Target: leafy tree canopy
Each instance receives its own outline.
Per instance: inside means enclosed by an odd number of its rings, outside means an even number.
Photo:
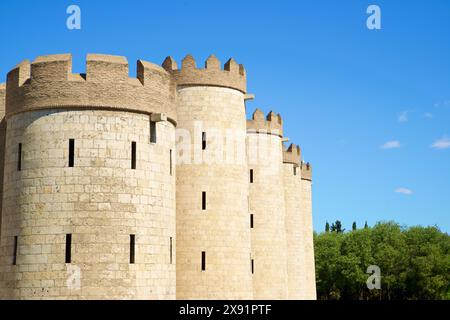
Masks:
[[[442,232],[436,227],[417,227],[405,228],[394,222],[379,222],[373,227],[366,226],[362,229],[352,228],[352,232],[345,233],[340,221],[336,221],[330,228],[330,232],[314,234],[317,291],[319,299],[428,299],[450,299],[450,238],[448,234]],[[380,267],[381,277],[381,289],[368,290],[366,282],[371,274],[366,273],[367,268],[372,265]]]

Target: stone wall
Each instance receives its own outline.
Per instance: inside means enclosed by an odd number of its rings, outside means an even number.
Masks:
[[[303,287],[305,283],[304,277],[305,261],[305,244],[302,232],[305,226],[305,222],[302,216],[302,183],[300,169],[296,164],[290,163],[283,163],[284,179],[284,185],[286,212],[286,217],[287,257],[288,283],[288,299],[294,300],[303,298]]]
[[[156,144],[150,143],[149,116],[144,114],[96,110],[70,110],[58,109],[22,113],[8,118],[6,145],[3,205],[3,217],[0,253],[0,298],[19,298],[116,299],[175,299],[175,174],[170,175],[169,161],[170,149],[174,149],[174,126],[168,122],[157,123],[158,140]],[[65,263],[66,234],[72,234],[71,263]],[[68,167],[69,138],[75,140],[74,167]],[[136,169],[131,169],[131,141],[137,142]],[[130,237],[135,234],[135,264],[130,264]],[[17,265],[13,265],[14,236],[18,236]],[[21,170],[18,171],[18,143],[22,144]],[[171,236],[173,245],[172,264],[170,260],[170,240]],[[79,271],[80,282],[71,277]]]
[[[177,252],[177,299],[252,299],[250,252],[250,231],[248,207],[248,171],[245,156],[245,137],[246,123],[243,93],[233,89],[217,87],[190,86],[178,88],[178,129],[181,138],[183,130],[189,133],[188,144],[191,150],[181,150],[182,139],[177,146],[177,235],[178,239]],[[220,136],[236,137],[234,148],[236,159],[229,162],[223,161],[224,151]],[[206,270],[202,271],[201,260],[202,251],[206,253]],[[202,151],[202,132],[206,132],[206,149]],[[206,209],[202,211],[202,192],[206,192]],[[194,156],[194,152],[201,157],[200,161]]]
[[[311,174],[310,170],[305,174],[302,173],[302,181],[301,183],[302,187],[301,194],[302,200],[300,210],[302,226],[300,230],[300,234],[304,248],[303,249],[303,263],[301,264],[302,282],[300,299],[305,300],[314,300],[317,298],[316,291],[315,268],[313,234],[312,211],[312,185],[311,181],[303,178],[304,175],[309,176],[309,178]],[[302,166],[302,171],[306,170],[306,166]]]
[[[254,226],[251,230],[252,256],[254,263],[253,285],[255,299],[287,299],[287,263],[285,215],[285,204],[282,163],[282,146],[281,139],[278,135],[268,134],[259,134],[248,132],[247,137],[249,169],[253,171],[253,183],[250,183],[250,214],[253,214],[253,222]]]
[[[73,74],[71,54],[39,56],[31,63],[25,60],[8,73],[6,85],[0,83],[0,298],[25,299],[315,299],[314,255],[312,234],[311,199],[311,166],[301,164],[300,148],[295,144],[283,149],[283,119],[272,111],[266,116],[258,109],[248,121],[245,114],[246,74],[243,66],[230,59],[224,65],[212,54],[201,68],[190,54],[184,58],[180,69],[170,56],[159,66],[139,59],[135,77],[130,77],[126,57],[90,54],[86,58],[86,73]],[[69,166],[69,139],[75,140],[74,167]],[[71,262],[66,264],[66,235],[71,235]],[[150,120],[156,123],[157,142],[152,144]],[[136,147],[136,169],[132,168],[133,141]],[[132,254],[132,235],[134,235],[134,263],[130,261]],[[253,184],[249,180],[249,169],[253,169]],[[249,224],[253,214],[253,229]],[[19,143],[21,152],[19,171]]]

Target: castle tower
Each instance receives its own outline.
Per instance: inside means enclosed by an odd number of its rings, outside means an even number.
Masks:
[[[281,116],[270,112],[265,119],[263,113],[257,109],[253,114],[252,119],[247,121],[247,141],[250,182],[250,196],[249,200],[252,225],[251,233],[254,299],[287,299],[287,262],[286,239],[284,183],[283,178],[282,129],[282,121]]]
[[[250,226],[248,212],[248,171],[245,156],[245,145],[246,123],[244,100],[246,89],[246,78],[244,68],[231,59],[227,62],[222,71],[219,60],[211,55],[206,62],[204,69],[198,69],[192,56],[186,56],[180,70],[169,56],[162,65],[173,75],[177,85],[177,112],[178,116],[177,131],[177,259],[177,299],[252,299],[250,252]]]
[[[86,73],[73,75],[71,54],[40,56],[33,62],[23,61],[7,74],[7,84],[0,84],[0,299],[312,299],[316,299],[311,207],[311,166],[301,162],[300,150],[295,144],[283,150],[283,123],[280,115],[270,112],[266,117],[258,109],[248,121],[245,112],[246,74],[243,66],[230,59],[222,69],[216,57],[210,55],[203,68],[198,68],[190,55],[184,59],[180,69],[169,56],[161,66],[138,60],[136,77],[129,77],[128,62],[124,57],[93,54],[87,56]]]
[[[311,189],[311,165],[301,163],[301,152],[298,146],[291,144],[288,148],[283,151],[283,158],[284,184],[286,211],[287,262],[288,272],[288,299],[312,300],[316,299],[314,254],[312,222]]]
[[[302,161],[301,166],[302,188],[302,201],[301,214],[304,218],[304,228],[302,228],[305,250],[304,264],[305,276],[305,284],[302,289],[303,294],[302,299],[307,300],[315,300],[317,297],[316,289],[315,266],[313,234],[312,211],[312,166],[308,163],[303,163]]]
[[[51,298],[66,299],[175,299],[175,168],[170,166],[171,150],[175,150],[175,94],[170,76],[162,67],[138,60],[137,78],[129,78],[127,61],[123,57],[100,55],[87,55],[87,74],[72,74],[70,54],[39,57],[32,63],[25,61],[8,73],[6,91],[6,117],[7,121],[0,248],[0,298],[19,299]],[[0,95],[5,91],[0,86]],[[156,131],[158,140],[153,139]]]

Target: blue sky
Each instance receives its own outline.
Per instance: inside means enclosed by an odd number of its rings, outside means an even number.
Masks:
[[[103,53],[124,55],[129,59],[131,74],[135,74],[135,62],[138,58],[158,63],[171,54],[178,62],[189,52],[201,63],[209,54],[214,53],[224,62],[231,56],[246,66],[249,92],[256,94],[256,99],[247,105],[250,113],[258,106],[266,112],[273,110],[281,113],[285,121],[285,133],[292,141],[301,145],[305,160],[312,162],[314,171],[313,208],[315,230],[322,230],[326,221],[341,220],[348,230],[354,220],[361,227],[366,220],[371,225],[380,220],[393,220],[406,225],[437,225],[444,231],[450,231],[450,127],[450,2],[446,0],[420,1],[331,1],[158,1],[0,1],[0,35],[3,43],[0,52],[0,82],[4,82],[8,71],[23,59],[33,59],[39,55],[70,52],[74,57],[74,73],[85,72],[84,60],[87,53]],[[71,31],[66,28],[66,8],[72,4],[80,5],[82,14],[82,30]],[[371,4],[379,5],[382,13],[382,30],[366,29],[366,9]]]

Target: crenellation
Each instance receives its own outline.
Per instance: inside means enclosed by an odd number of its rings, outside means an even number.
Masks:
[[[138,61],[137,73],[135,78],[129,78],[128,62],[125,57],[94,54],[87,55],[86,64],[86,74],[72,74],[72,58],[70,54],[60,54],[39,57],[31,64],[26,60],[9,72],[7,79],[7,86],[6,117],[22,112],[34,110],[69,108],[90,108],[126,110],[148,114],[157,113],[164,113],[168,115],[169,121],[176,122],[175,94],[175,85],[170,74],[159,66],[143,61]]]
[[[195,60],[192,55],[187,55],[182,61],[181,69],[176,69],[176,64],[170,56],[163,62],[163,66],[167,71],[171,73],[178,86],[195,86],[199,85],[206,86],[213,86],[229,88],[238,90],[244,93],[246,92],[246,75],[243,65],[238,65],[233,59],[229,59],[225,64],[223,68],[220,68],[220,61],[212,54],[205,62],[205,69],[200,69],[198,68]]]
[[[30,78],[31,68],[31,64],[29,60],[24,60],[13,68],[7,75],[7,86],[9,86],[8,91],[12,90],[14,88],[20,87],[24,85]]]
[[[299,146],[291,143],[287,149],[283,146],[284,150],[283,151],[283,162],[286,163],[290,163],[295,165],[296,166],[300,166],[301,162],[301,150]]]
[[[250,132],[272,134],[281,137],[283,136],[283,124],[282,119],[280,114],[276,114],[272,111],[269,112],[266,117],[265,117],[263,112],[259,109],[256,109],[253,114],[251,119],[247,121],[247,132],[250,133]]]
[[[205,67],[206,69],[215,70],[220,70],[220,62],[215,55],[210,55],[206,61],[205,62]]]
[[[94,82],[101,82],[116,83],[125,82],[129,81],[129,73],[128,62],[126,58],[121,56],[117,56],[96,54],[88,54],[86,60],[86,80]]]
[[[177,70],[178,68],[176,61],[170,56],[169,56],[167,57],[166,57],[162,64],[162,67],[168,72],[172,72],[173,70]]]
[[[54,55],[40,56],[35,59],[31,64],[31,72],[30,77],[32,85],[36,82],[61,81],[68,81],[69,77],[72,73],[72,56],[69,54],[56,54]]]
[[[301,176],[303,180],[306,180],[311,181],[312,179],[312,167],[310,163],[309,162],[307,163],[302,162],[301,165]]]

